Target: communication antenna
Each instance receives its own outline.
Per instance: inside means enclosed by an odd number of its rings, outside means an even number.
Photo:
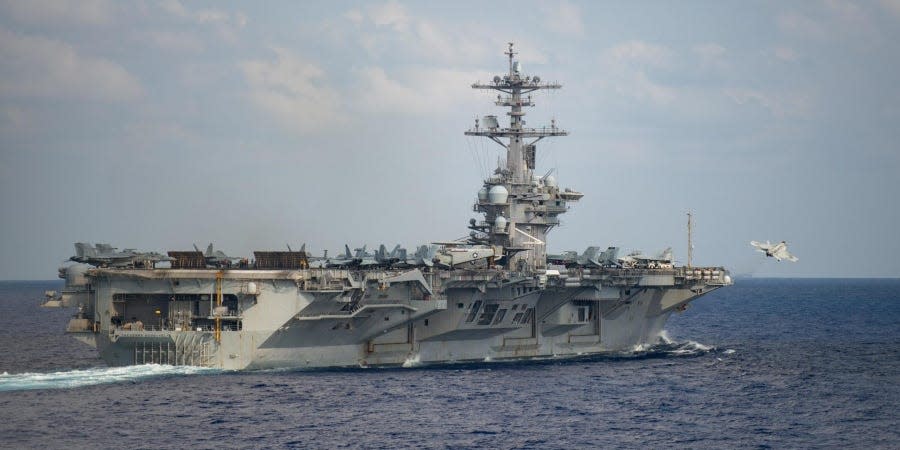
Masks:
[[[688,251],[687,266],[688,268],[692,267],[693,246],[692,241],[692,212],[687,212],[688,221],[687,225],[688,237]]]

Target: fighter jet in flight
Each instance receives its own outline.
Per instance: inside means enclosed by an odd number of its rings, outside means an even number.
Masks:
[[[798,258],[789,253],[785,241],[772,245],[768,240],[764,243],[753,241],[750,242],[751,246],[755,247],[758,251],[763,253],[768,257],[772,257],[779,261],[785,259],[794,262],[798,261]]]

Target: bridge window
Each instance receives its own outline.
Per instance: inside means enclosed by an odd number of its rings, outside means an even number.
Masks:
[[[472,303],[471,308],[467,317],[466,320],[467,323],[472,322],[474,321],[481,306],[482,302],[480,301],[476,301]]]
[[[501,323],[503,320],[507,311],[506,309],[500,309],[497,313],[495,318],[494,319],[492,324],[495,325]]]

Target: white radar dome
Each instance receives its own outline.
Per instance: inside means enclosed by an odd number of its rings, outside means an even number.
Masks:
[[[503,204],[507,202],[508,196],[508,190],[504,186],[500,185],[496,185],[491,187],[488,193],[490,203],[495,204]]]
[[[488,199],[488,191],[487,187],[482,187],[478,192],[478,198],[479,202],[486,202]]]
[[[553,176],[549,175],[543,179],[546,186],[551,187],[558,187],[557,182]]]
[[[502,216],[497,216],[495,219],[494,224],[494,228],[496,232],[504,232],[506,229],[507,224],[507,220]]]

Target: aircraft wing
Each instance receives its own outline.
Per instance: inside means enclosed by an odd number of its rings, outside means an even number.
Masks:
[[[786,248],[782,248],[775,252],[773,256],[780,261],[780,260],[785,259],[794,262],[798,261],[799,259],[787,251]]]
[[[755,241],[750,241],[751,246],[755,247],[758,251],[765,253],[773,247],[770,243],[763,243]]]

